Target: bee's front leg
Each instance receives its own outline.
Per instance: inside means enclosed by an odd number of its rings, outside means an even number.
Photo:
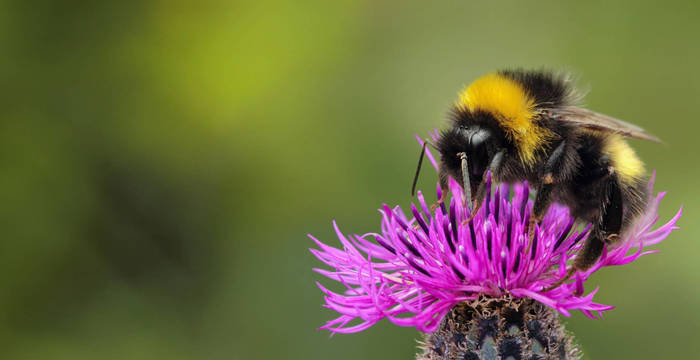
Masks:
[[[486,192],[487,175],[490,171],[492,177],[497,176],[501,164],[505,153],[505,149],[500,149],[492,158],[487,169],[484,173],[475,193],[472,198],[473,206],[470,210],[470,214],[469,218],[464,220],[464,224],[468,222],[477,214],[485,200]],[[465,190],[466,196],[472,195],[470,191]],[[468,176],[468,173],[462,176]]]

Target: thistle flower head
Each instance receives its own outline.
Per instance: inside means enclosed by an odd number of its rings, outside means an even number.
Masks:
[[[470,211],[463,205],[464,191],[454,180],[449,183],[450,201],[431,211],[422,193],[418,192],[418,204],[412,204],[408,215],[399,207],[381,206],[381,232],[348,236],[342,233],[334,221],[334,228],[343,248],[332,247],[309,235],[318,247],[309,250],[331,269],[313,269],[347,288],[341,293],[332,291],[318,283],[325,296],[325,306],[340,314],[321,328],[340,333],[359,332],[385,318],[399,326],[412,326],[423,332],[434,332],[443,318],[457,304],[484,296],[496,298],[531,298],[568,316],[572,310],[577,310],[594,319],[614,307],[594,302],[598,288],[585,292],[585,282],[595,272],[604,267],[630,263],[643,255],[655,252],[644,249],[663,240],[674,230],[681,214],[680,210],[670,221],[654,230],[651,229],[658,219],[657,210],[664,193],[651,197],[646,210],[617,246],[605,249],[597,263],[586,271],[577,273],[570,282],[548,291],[543,291],[564,276],[583,244],[591,225],[577,226],[567,207],[553,204],[539,225],[535,227],[535,237],[530,245],[528,238],[528,224],[533,203],[529,196],[530,190],[527,184],[493,186],[489,177],[486,201],[470,222]],[[428,151],[429,158],[435,167],[436,161]],[[648,187],[653,186],[653,175]],[[442,195],[438,186],[437,197]]]

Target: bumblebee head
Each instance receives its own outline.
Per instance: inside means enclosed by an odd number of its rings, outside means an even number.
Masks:
[[[440,177],[445,186],[449,175],[461,184],[463,183],[460,153],[465,153],[468,159],[468,172],[472,193],[476,194],[476,189],[494,156],[502,146],[504,140],[502,131],[486,122],[478,121],[465,122],[459,120],[450,129],[443,131],[437,144],[441,156]],[[489,114],[482,114],[483,117]]]

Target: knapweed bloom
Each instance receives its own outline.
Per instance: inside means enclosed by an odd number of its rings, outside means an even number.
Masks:
[[[667,237],[676,227],[681,211],[665,224],[652,229],[658,219],[657,210],[664,193],[652,196],[645,212],[617,246],[606,249],[596,264],[584,272],[579,272],[568,282],[548,291],[544,291],[564,276],[582,246],[591,226],[577,225],[566,207],[554,203],[536,229],[532,244],[528,241],[528,224],[532,206],[528,184],[492,186],[489,179],[487,201],[469,222],[470,214],[464,203],[464,191],[454,180],[449,183],[450,201],[431,210],[422,193],[418,193],[418,205],[412,204],[408,214],[398,207],[381,206],[381,231],[362,235],[344,235],[334,221],[333,225],[342,247],[338,248],[327,245],[310,235],[318,247],[310,251],[329,268],[314,270],[326,277],[341,283],[346,289],[342,292],[334,292],[318,283],[325,296],[325,305],[340,315],[320,328],[336,333],[350,333],[364,330],[385,318],[397,325],[414,327],[423,332],[434,332],[446,314],[458,304],[484,298],[530,298],[568,317],[573,309],[593,318],[614,307],[595,302],[594,297],[599,288],[586,291],[585,281],[595,272],[604,267],[626,264],[654,251],[645,250]],[[429,159],[436,165],[434,158],[428,153]],[[653,185],[653,175],[648,187]],[[442,196],[438,187],[437,197]]]

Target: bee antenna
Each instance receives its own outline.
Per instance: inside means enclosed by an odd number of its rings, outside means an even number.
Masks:
[[[425,140],[422,147],[417,167],[414,177],[411,192],[411,196],[415,196],[415,191],[421,168],[425,153],[428,142],[429,141]]]

